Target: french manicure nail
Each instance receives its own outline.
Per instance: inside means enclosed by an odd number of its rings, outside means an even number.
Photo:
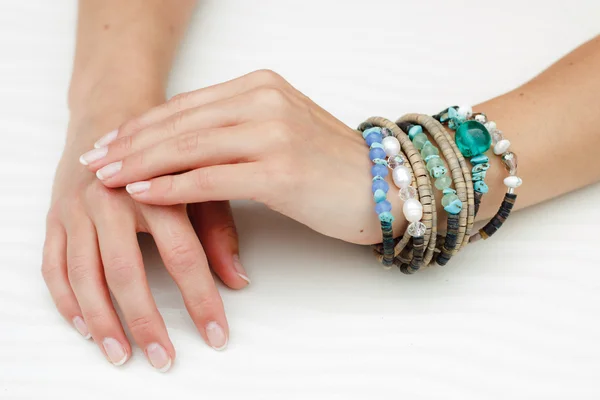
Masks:
[[[116,366],[120,366],[127,361],[127,354],[125,350],[121,344],[117,340],[113,338],[107,337],[102,342],[104,349],[110,361]]]
[[[118,161],[107,165],[100,169],[96,172],[96,176],[101,180],[104,180],[114,176],[115,175],[121,170],[122,166],[122,161]]]
[[[147,191],[150,187],[151,183],[148,181],[139,181],[141,182],[136,182],[126,185],[126,191],[130,194],[138,194]]]
[[[76,329],[86,340],[91,338],[92,337],[84,321],[80,316],[75,316],[72,321],[74,326]]]
[[[146,353],[151,364],[155,368],[161,372],[166,372],[170,369],[171,365],[171,358],[163,347],[157,343],[151,343],[146,349]]]
[[[97,161],[103,158],[107,155],[108,151],[108,147],[103,147],[99,148],[96,148],[89,151],[85,153],[79,158],[79,162],[84,165],[88,165],[93,162]]]
[[[100,148],[106,146],[112,142],[117,138],[118,134],[118,130],[114,130],[110,132],[101,137],[94,145],[95,148]]]
[[[216,350],[223,350],[227,345],[228,341],[224,331],[218,323],[214,321],[212,321],[207,324],[206,328],[206,332],[208,339],[209,345]]]
[[[233,256],[233,261],[234,267],[237,272],[238,276],[244,280],[249,284],[251,282],[247,275],[246,271],[245,270],[240,261],[239,254],[238,256],[237,254]]]

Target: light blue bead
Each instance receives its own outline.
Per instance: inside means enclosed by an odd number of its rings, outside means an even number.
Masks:
[[[380,148],[372,148],[369,152],[369,156],[371,160],[378,159],[384,159],[386,158],[386,154],[384,150]]]
[[[480,181],[484,180],[486,175],[486,171],[481,171],[483,172],[479,172],[472,174],[472,181]]]
[[[442,176],[447,174],[447,169],[443,166],[435,166],[430,172],[431,176],[435,177],[433,178],[438,178]]]
[[[382,143],[375,142],[371,144],[370,149],[376,148],[380,148],[382,149],[384,148]]]
[[[385,200],[382,201],[376,204],[375,209],[376,213],[379,214],[383,213],[384,212],[390,212],[392,208],[391,204],[389,201]]]
[[[460,199],[456,199],[458,200],[455,200],[450,204],[448,206],[444,207],[444,210],[450,214],[454,215],[459,214],[462,209],[463,205]]]
[[[370,133],[365,139],[367,145],[370,146],[374,143],[376,142],[381,143],[382,141],[382,135],[379,133],[378,133],[372,132],[374,133]]]
[[[439,155],[433,154],[428,156],[427,155],[424,160],[426,164],[432,159],[435,158],[440,158]]]
[[[480,154],[480,155],[473,157],[470,160],[471,164],[475,165],[479,164],[488,163],[489,161],[489,157],[483,154]]]
[[[443,189],[443,195],[450,194],[455,194],[457,193],[455,189],[451,188],[447,188]]]
[[[473,167],[472,169],[472,173],[475,173],[487,171],[489,169],[490,165],[489,163],[481,163],[483,164],[478,164]]]
[[[483,194],[488,193],[489,187],[488,189],[488,185],[483,181],[477,181],[475,182],[474,183],[474,190]]]
[[[373,177],[377,176],[386,177],[388,174],[388,169],[386,166],[378,164],[376,164],[372,166],[371,171]]]
[[[371,127],[373,128],[366,129],[362,134],[364,139],[371,133],[381,133],[381,128],[379,127]]]
[[[423,132],[423,130],[421,126],[419,125],[413,125],[409,130],[408,135],[410,140],[412,141],[413,138],[418,134]]]
[[[377,203],[382,202],[380,201],[386,200],[386,192],[380,189],[379,189],[375,191],[374,196],[374,201]]]
[[[374,194],[377,190],[381,190],[387,193],[389,189],[389,184],[384,180],[380,176],[380,179],[376,180],[373,181],[372,186],[372,191]]]
[[[392,223],[394,220],[394,216],[389,212],[384,212],[379,214],[379,220],[382,222]]]
[[[387,166],[388,164],[387,160],[385,159],[384,159],[377,158],[372,160],[374,164],[378,164]]]

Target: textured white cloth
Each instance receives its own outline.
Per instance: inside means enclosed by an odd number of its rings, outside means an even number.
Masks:
[[[179,355],[172,371],[165,375],[153,371],[138,348],[127,365],[117,369],[106,362],[94,343],[84,341],[56,312],[39,273],[45,216],[55,164],[60,156],[68,115],[66,97],[74,46],[75,1],[3,0],[0,4],[0,348],[0,399],[124,399],[128,398],[211,399],[373,399],[600,399],[600,271],[598,259],[599,185],[516,214],[491,241],[477,243],[453,259],[447,267],[430,269],[414,276],[383,270],[374,262],[369,249],[325,238],[256,204],[240,203],[234,209],[242,242],[242,258],[253,282],[247,290],[222,290],[231,329],[229,348],[221,354],[204,345],[187,315],[176,287],[166,274],[150,240],[143,239],[151,286]],[[395,117],[410,111],[435,112],[449,103],[478,103],[528,80],[559,57],[598,33],[599,1],[593,0],[568,1],[396,0],[315,0],[287,1],[205,0],[194,18],[172,75],[170,94],[216,83],[262,67],[274,69],[329,111],[353,127],[369,115]]]

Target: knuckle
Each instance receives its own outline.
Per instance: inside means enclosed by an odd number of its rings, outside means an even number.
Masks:
[[[199,147],[199,135],[196,133],[189,133],[191,134],[186,134],[179,136],[176,140],[177,152],[182,155],[187,155],[195,153]]]
[[[255,90],[256,101],[263,106],[271,109],[278,110],[284,108],[287,103],[287,97],[282,89],[274,86],[264,86]]]
[[[45,254],[42,263],[41,270],[42,276],[47,285],[55,280],[62,275],[63,271],[63,266],[58,263],[54,260],[49,259]]]
[[[263,85],[274,86],[281,87],[286,82],[284,78],[280,75],[272,70],[268,69],[261,69],[253,72],[253,78],[258,82]]]
[[[167,107],[173,112],[178,112],[185,109],[186,105],[189,101],[191,96],[192,96],[192,92],[184,92],[176,95],[170,98],[166,104]]]
[[[69,281],[73,284],[90,279],[90,277],[92,274],[92,264],[88,256],[81,255],[72,255],[68,260],[68,275]]]
[[[176,112],[166,120],[165,125],[165,130],[168,135],[173,136],[178,133],[185,122],[186,116],[184,112]]]
[[[210,192],[210,191],[214,190],[216,182],[213,173],[211,173],[209,169],[203,168],[204,169],[199,169],[194,172],[193,178],[193,182],[196,188],[199,190]]]
[[[166,262],[170,267],[172,274],[176,276],[184,276],[189,274],[196,270],[197,266],[198,255],[193,247],[186,243],[179,242],[172,245],[167,258]]]
[[[117,151],[120,152],[127,152],[131,150],[133,143],[133,136],[131,135],[126,135],[110,144],[111,150],[111,152]]]
[[[130,136],[136,132],[137,132],[143,128],[143,125],[139,117],[138,118],[134,118],[124,123],[119,127],[118,132],[118,138],[120,138]]]
[[[269,134],[271,138],[278,147],[287,144],[291,144],[293,137],[293,130],[291,126],[285,121],[280,119],[272,120],[266,123],[265,131]]]
[[[236,226],[232,218],[228,218],[221,223],[215,226],[214,232],[220,236],[225,236],[229,237],[233,239],[237,239],[237,231]]]
[[[130,329],[134,336],[141,336],[149,334],[153,332],[153,318],[147,315],[143,315],[132,319],[127,323]]]
[[[136,263],[125,257],[117,256],[113,257],[106,263],[105,270],[107,281],[114,285],[121,286],[125,286],[135,281],[139,274],[139,271]]]

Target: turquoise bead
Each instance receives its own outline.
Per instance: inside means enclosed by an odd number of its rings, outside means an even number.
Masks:
[[[443,177],[437,178],[435,182],[435,186],[437,189],[442,191],[447,188],[452,184],[452,180],[449,176],[445,175]]]
[[[432,154],[434,155],[430,155],[424,158],[425,163],[428,163],[431,159],[436,158],[440,158],[439,155],[438,155]]]
[[[425,158],[431,155],[439,155],[439,151],[431,142],[427,141],[421,150],[421,154],[422,158]]]
[[[473,167],[472,169],[472,173],[476,173],[486,171],[489,169],[490,165],[489,163],[481,163],[483,164],[478,164]]]
[[[385,179],[381,176],[374,176],[372,180],[372,181],[383,180]]]
[[[418,134],[423,132],[423,130],[421,126],[419,125],[415,125],[410,128],[408,133],[409,139],[413,140],[414,137]]]
[[[382,202],[380,201],[386,200],[386,192],[381,189],[377,189],[374,194],[374,201],[377,203]]]
[[[439,166],[432,168],[432,170],[430,172],[431,176],[432,176],[435,178],[439,178],[447,174],[447,169],[443,166]]]
[[[371,144],[370,149],[376,148],[380,148],[382,149],[384,148],[382,143],[378,142],[375,142]]]
[[[382,222],[392,223],[394,220],[394,216],[390,213],[392,212],[383,212],[378,215],[379,216],[379,220]]]
[[[444,210],[450,214],[451,214],[455,215],[460,213],[462,209],[463,205],[460,199],[457,199],[444,208]]]
[[[485,182],[481,180],[482,181],[478,181],[474,182],[474,190],[483,194],[488,193],[489,188]]]
[[[388,164],[387,160],[385,159],[376,158],[371,161],[375,164],[383,165],[387,166]]]
[[[455,189],[451,188],[447,188],[443,190],[443,194],[445,195],[450,194],[455,194],[457,193]]]
[[[469,120],[459,125],[456,131],[455,138],[456,143],[463,156],[468,157],[473,157],[485,153],[490,147],[492,143],[491,136],[486,127],[482,124],[474,120]]]
[[[480,181],[484,180],[486,175],[486,171],[481,171],[483,172],[479,172],[472,174],[472,181]]]
[[[366,129],[362,134],[364,140],[370,133],[381,133],[381,128],[377,127],[373,127],[373,128]]]
[[[443,161],[439,157],[435,158],[430,158],[430,159],[429,163],[428,161],[426,167],[429,172],[431,173],[431,170],[436,167],[442,166],[443,168],[444,164]]]
[[[412,141],[415,147],[420,151],[428,140],[427,136],[423,133],[418,133],[417,136],[416,134],[412,140]]]
[[[489,157],[483,154],[481,154],[470,159],[471,164],[474,165],[486,163],[490,162],[489,161]]]

